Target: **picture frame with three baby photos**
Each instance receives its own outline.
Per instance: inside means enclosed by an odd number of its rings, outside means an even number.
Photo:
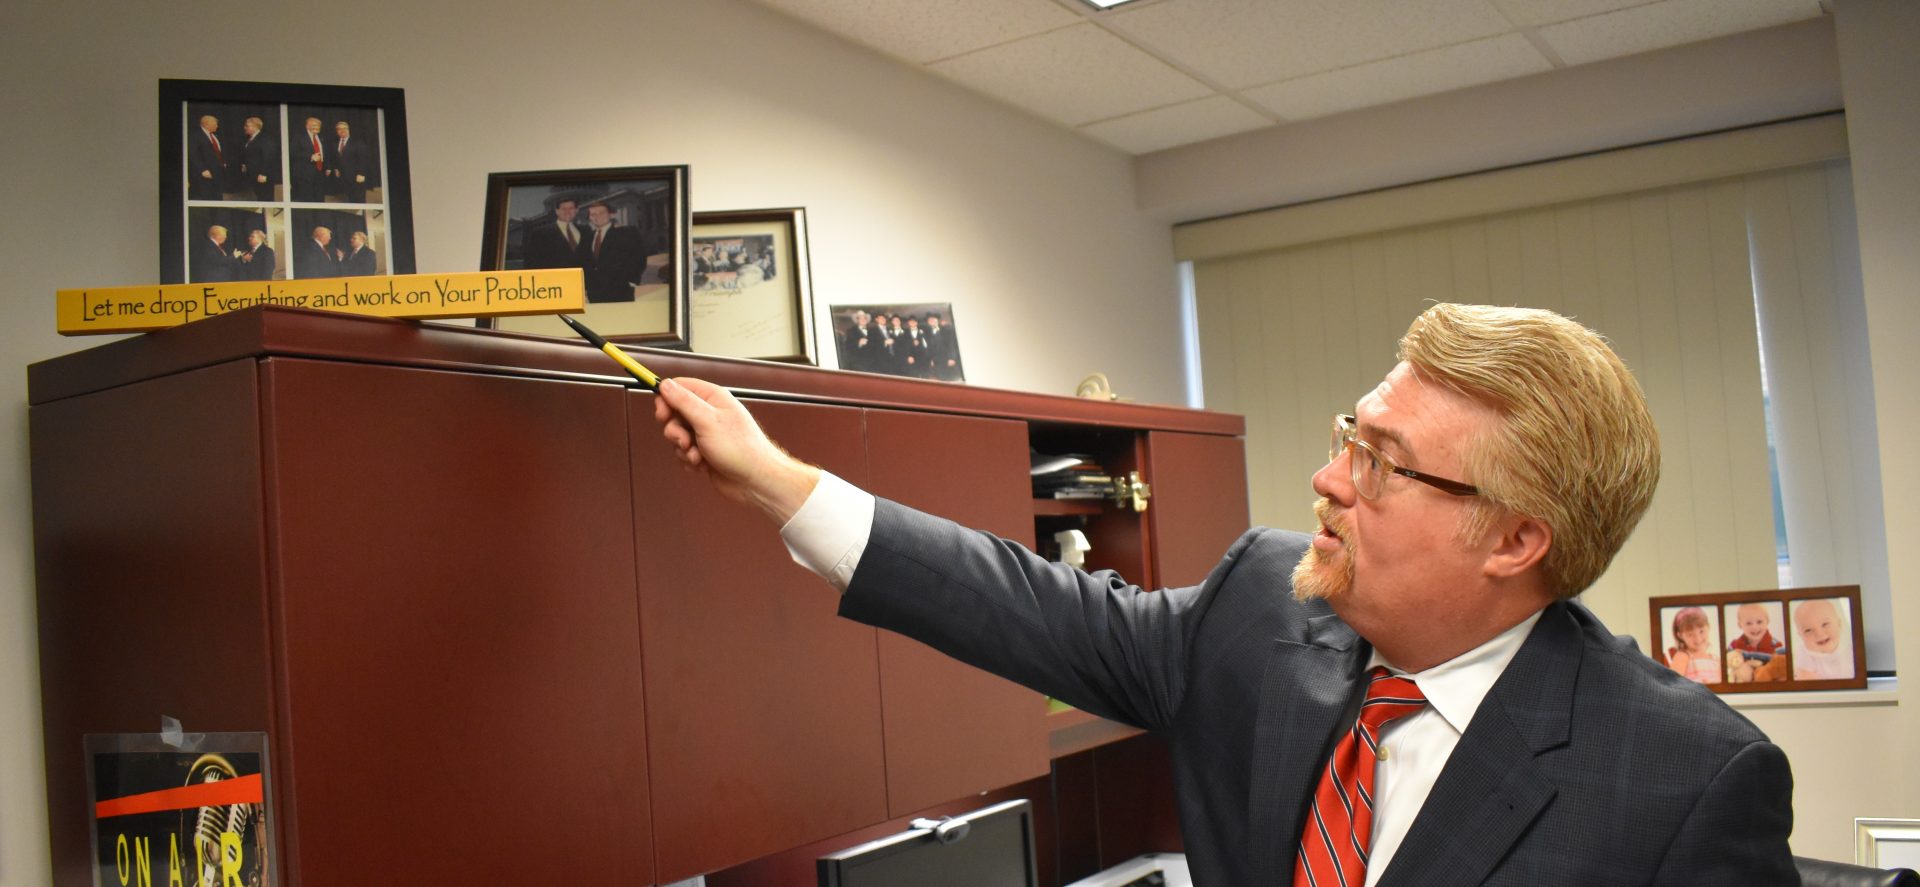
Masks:
[[[1775,692],[1865,688],[1866,674],[1859,585],[1664,596],[1649,599],[1651,653],[1657,662],[1720,693]]]

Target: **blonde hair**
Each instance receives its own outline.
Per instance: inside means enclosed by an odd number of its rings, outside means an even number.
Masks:
[[[1554,593],[1568,599],[1588,588],[1604,571],[1650,504],[1660,471],[1658,435],[1638,382],[1600,335],[1573,321],[1547,310],[1442,303],[1420,314],[1400,341],[1398,356],[1422,376],[1496,410],[1500,424],[1466,444],[1465,457],[1469,479],[1482,493],[1463,521],[1461,536],[1480,540],[1504,510],[1540,519],[1552,529],[1552,541],[1542,567]]]

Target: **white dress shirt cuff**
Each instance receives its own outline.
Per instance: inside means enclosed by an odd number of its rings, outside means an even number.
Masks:
[[[848,586],[869,539],[875,508],[874,496],[823,470],[819,482],[803,504],[779,531],[795,562],[825,579],[843,593]]]

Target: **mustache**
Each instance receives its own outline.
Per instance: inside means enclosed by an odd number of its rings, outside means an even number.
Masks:
[[[1314,502],[1313,511],[1321,526],[1344,543],[1351,544],[1349,533],[1350,529],[1345,512],[1338,512],[1330,499],[1322,497]]]

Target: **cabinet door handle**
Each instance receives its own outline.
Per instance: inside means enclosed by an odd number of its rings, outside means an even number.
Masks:
[[[1141,479],[1140,473],[1136,470],[1128,472],[1126,476],[1113,478],[1109,498],[1116,506],[1129,507],[1136,512],[1143,512],[1147,510],[1151,494],[1150,485]]]

